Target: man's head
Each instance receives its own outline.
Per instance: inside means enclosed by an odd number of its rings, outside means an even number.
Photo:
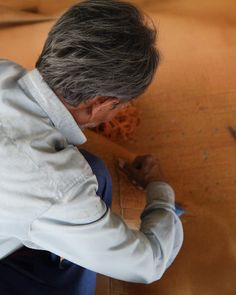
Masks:
[[[126,102],[142,94],[151,82],[159,62],[159,53],[155,47],[156,29],[148,25],[142,13],[134,6],[128,3],[114,0],[87,0],[74,5],[60,17],[49,33],[43,49],[36,66],[47,83],[63,102],[72,114],[79,125],[85,126],[96,125],[112,118],[117,110]]]

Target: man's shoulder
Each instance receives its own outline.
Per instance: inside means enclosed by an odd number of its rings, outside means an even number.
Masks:
[[[0,80],[1,86],[3,86],[7,88],[11,83],[13,81],[17,81],[21,76],[27,72],[27,70],[22,66],[13,61],[6,59],[4,59],[0,58]],[[8,81],[7,83],[5,82]],[[3,84],[4,82],[4,86]]]
[[[0,58],[0,65],[1,69],[3,67],[7,68],[10,67],[14,67],[18,68],[18,67],[22,69],[24,69],[23,66],[22,66],[19,64],[11,60],[4,58]]]

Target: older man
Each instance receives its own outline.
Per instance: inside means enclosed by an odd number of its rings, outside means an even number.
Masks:
[[[151,156],[140,156],[131,164],[123,163],[121,168],[137,186],[141,186],[147,193],[147,204],[142,213],[140,230],[130,230],[122,219],[111,211],[111,181],[109,173],[101,160],[86,151],[75,148],[86,140],[82,131],[83,127],[94,126],[111,119],[125,103],[137,97],[144,92],[151,82],[159,62],[159,55],[155,45],[155,29],[149,25],[139,10],[130,4],[118,1],[94,0],[86,0],[72,7],[60,18],[50,31],[42,52],[36,63],[36,68],[31,71],[27,71],[19,65],[7,60],[0,61],[0,217],[0,293],[5,295],[26,294],[39,295],[52,294],[94,294],[96,279],[96,272],[118,279],[132,282],[149,283],[159,279],[175,258],[181,248],[183,237],[182,227],[175,206],[173,189],[162,179],[155,161]]]

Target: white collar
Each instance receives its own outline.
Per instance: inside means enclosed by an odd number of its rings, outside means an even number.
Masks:
[[[44,80],[39,71],[36,68],[30,71],[29,71],[22,77],[18,81],[19,85],[24,89],[30,92],[38,103],[47,114],[50,119],[53,123],[61,132],[67,139],[68,142],[75,145],[79,145],[83,143],[87,140],[84,134],[78,125],[69,111],[60,100]]]

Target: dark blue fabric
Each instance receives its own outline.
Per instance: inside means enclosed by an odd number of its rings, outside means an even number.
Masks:
[[[96,281],[96,273],[65,260],[60,264],[60,258],[54,254],[47,251],[34,250],[24,247],[6,258],[0,261],[0,294],[3,295],[92,295],[95,293]],[[108,207],[111,207],[112,199],[112,183],[110,175],[102,160],[85,150],[80,150],[92,169],[97,178],[98,184],[98,189],[97,193],[104,201]]]

